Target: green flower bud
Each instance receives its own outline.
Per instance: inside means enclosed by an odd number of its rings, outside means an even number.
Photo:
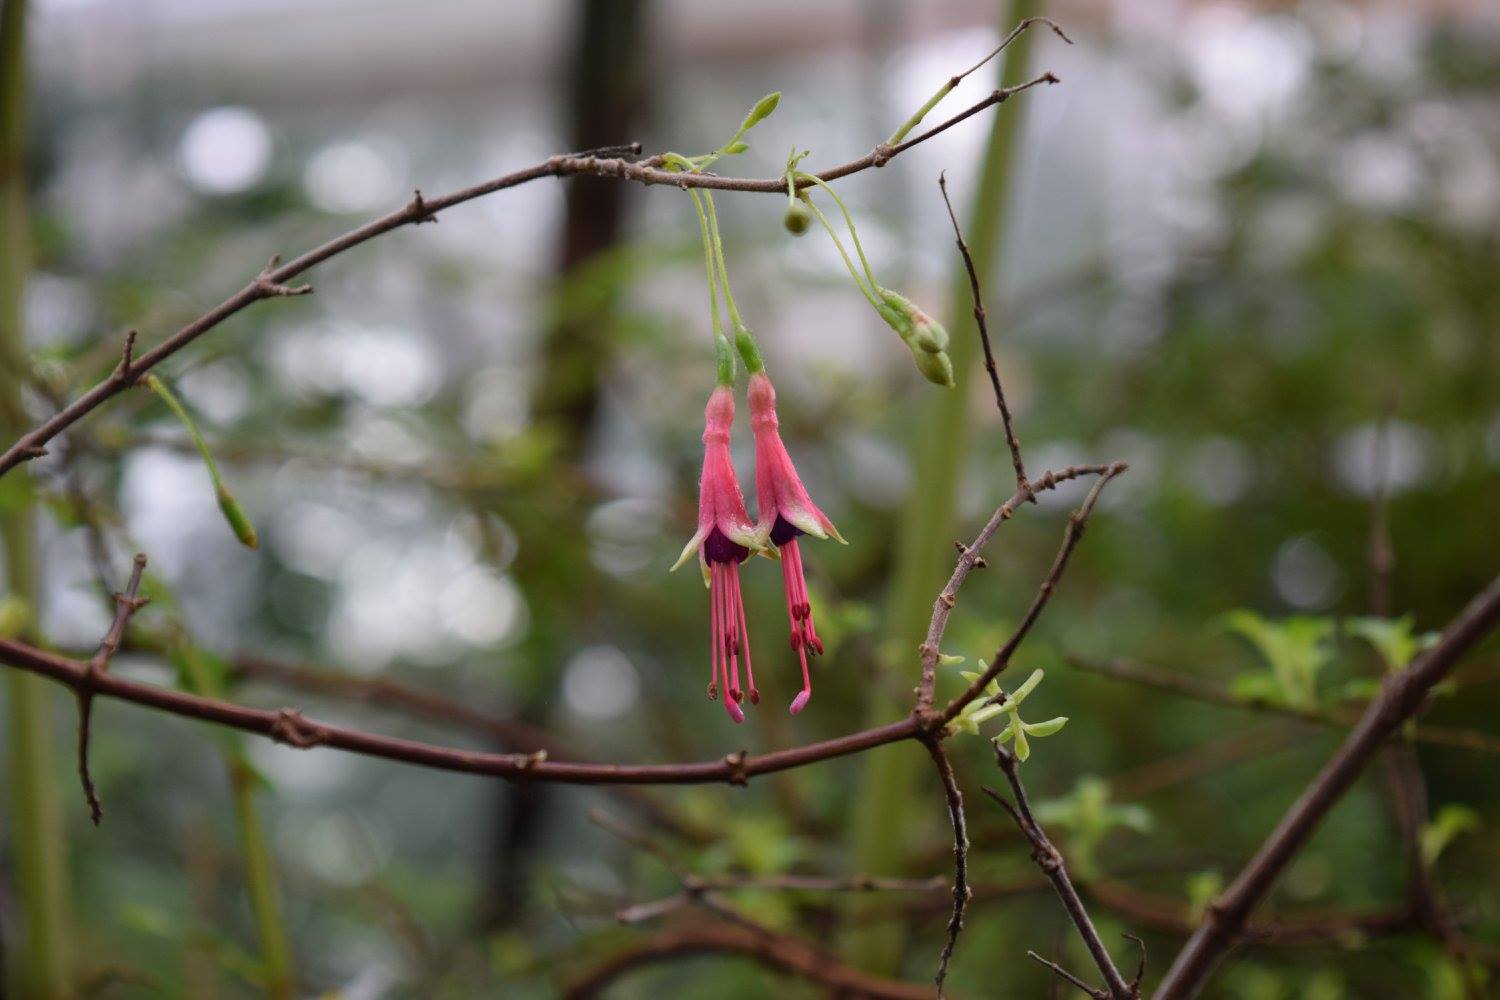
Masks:
[[[258,549],[258,535],[248,516],[230,491],[223,486],[219,486],[216,492],[219,506],[237,539],[249,549]]]
[[[735,327],[735,345],[741,358],[744,362],[749,374],[755,374],[764,370],[764,363],[754,338],[750,331],[741,324]]]
[[[768,94],[758,101],[747,115],[743,121],[738,134],[743,135],[775,111],[782,94],[778,91]]]
[[[812,219],[811,213],[799,199],[789,203],[783,218],[783,223],[786,230],[793,235],[800,235],[806,232],[810,226]]]
[[[955,382],[951,360],[945,352],[931,353],[918,349],[913,349],[912,353],[918,369],[930,382],[943,387],[953,387]]]
[[[716,338],[715,345],[716,371],[716,384],[720,386],[733,386],[736,375],[735,353],[728,340],[722,333]]]
[[[725,155],[737,155],[743,153],[749,149],[749,144],[742,140],[735,140],[724,147],[721,152]]]

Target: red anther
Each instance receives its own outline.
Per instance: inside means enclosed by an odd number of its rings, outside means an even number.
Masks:
[[[758,689],[752,687],[749,692],[749,700],[754,705],[758,705],[760,701],[760,694]]]

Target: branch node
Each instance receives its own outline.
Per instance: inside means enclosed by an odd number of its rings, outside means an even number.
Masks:
[[[310,749],[324,743],[327,738],[327,731],[321,726],[309,720],[298,710],[288,707],[278,710],[269,734],[272,741],[300,749]]]
[[[748,786],[748,774],[745,767],[747,752],[742,749],[723,756],[723,762],[729,769],[727,780],[733,786]]]
[[[125,336],[121,359],[112,375],[112,379],[117,382],[128,386],[135,382],[133,353],[138,334],[136,329],[127,329]]]
[[[288,297],[312,294],[313,288],[308,284],[292,286],[276,281],[274,275],[280,264],[281,258],[280,253],[271,255],[267,264],[257,276],[252,285],[260,298]]]
[[[435,224],[439,221],[435,213],[430,210],[419,189],[414,189],[413,197],[406,207],[411,223],[417,225],[428,223]]]
[[[98,827],[102,819],[103,808],[91,775],[89,760],[93,700],[107,671],[111,659],[119,647],[127,624],[133,614],[148,603],[149,599],[138,596],[147,560],[145,554],[136,554],[125,592],[113,594],[116,609],[114,618],[96,653],[87,663],[74,684],[79,720],[77,752],[79,777],[93,824]]]

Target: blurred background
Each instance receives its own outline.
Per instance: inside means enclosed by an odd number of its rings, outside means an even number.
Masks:
[[[697,572],[665,572],[693,527],[711,347],[697,224],[681,192],[594,179],[532,182],[374,241],[307,274],[316,295],[257,304],[163,365],[262,536],[259,552],[238,546],[182,425],[149,392],[126,393],[30,469],[38,496],[11,536],[34,546],[39,635],[62,650],[92,651],[136,550],[150,555],[154,599],[114,670],[413,739],[627,762],[711,759],[829,738],[906,712],[930,605],[954,553],[1014,487],[937,181],[941,170],[980,255],[998,360],[1031,470],[1125,459],[1053,604],[1005,679],[1047,670],[1027,709],[1072,720],[1024,765],[1126,966],[1125,931],[1146,937],[1149,983],[1166,969],[1184,923],[1240,865],[1339,741],[1339,729],[1186,698],[1068,664],[1124,658],[1232,692],[1268,664],[1229,627],[1233,610],[1335,623],[1376,610],[1438,629],[1500,566],[1500,10],[1488,3],[915,2],[604,2],[33,0],[26,29],[25,242],[7,242],[34,377],[23,398],[33,420],[109,372],[127,326],[150,345],[243,285],[273,253],[295,254],[392,208],[570,151],[629,141],[695,155],[720,146],[759,96],[780,89],[781,107],[719,171],[774,177],[794,146],[813,170],[862,155],[1028,12],[1057,18],[1077,44],[1038,29],[1008,52],[1007,79],[1053,70],[1060,78],[840,184],[879,277],[949,323],[959,387],[931,387],[853,285],[825,233],[787,234],[778,197],[724,194],[717,200],[735,292],[779,386],[783,433],[810,490],[851,543],[803,545],[825,654],[809,709],[793,719],[782,708],[799,686],[775,572],[747,563],[743,585],[764,701],[738,729],[702,694],[708,604]],[[504,783],[234,737],[116,702],[95,708],[93,768],[108,815],[95,830],[76,787],[72,698],[11,687],[11,759],[0,829],[0,937],[10,996],[546,997],[697,913],[621,926],[614,912],[676,891],[664,865],[588,820],[593,809],[651,833],[678,865],[701,875],[947,876],[953,847],[940,792],[920,749],[908,743],[734,787],[607,791]],[[1500,946],[1500,794],[1488,780],[1500,736],[1500,654],[1492,642],[1466,663],[1428,721],[1489,739],[1479,750],[1417,742],[1435,828],[1455,833],[1434,870],[1467,940],[1467,962],[1426,929],[1334,932],[1246,945],[1217,976],[1209,995],[1241,998],[1474,997]],[[1001,780],[983,738],[951,744],[970,809],[974,900],[949,983],[955,996],[1053,996],[1026,949],[1087,963],[1007,817],[978,791]],[[851,895],[744,888],[725,897],[758,922],[881,975],[929,984],[948,915],[943,887]],[[1407,858],[1379,767],[1339,807],[1272,897],[1268,917],[1377,913],[1405,899]],[[962,595],[945,651],[988,660],[1045,575],[1081,482],[1019,512]],[[816,996],[825,991],[729,954],[645,964],[610,983],[611,997]],[[1317,708],[1335,711],[1381,668],[1371,648],[1338,632],[1320,651]],[[1371,580],[1372,525],[1387,519],[1394,561],[1386,607]],[[993,63],[965,82],[931,120],[956,112],[997,85]],[[747,483],[753,459],[742,421],[735,451]],[[940,697],[964,684],[946,667]]]

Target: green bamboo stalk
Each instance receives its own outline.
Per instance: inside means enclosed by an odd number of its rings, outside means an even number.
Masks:
[[[266,995],[273,1000],[291,1000],[295,993],[295,965],[281,905],[278,874],[255,798],[260,780],[244,753],[242,738],[229,732],[221,737],[221,752],[226,765],[244,872],[244,881],[259,939]],[[177,648],[175,658],[186,686],[195,693],[208,697],[222,697],[224,693],[219,674],[184,635],[173,641]]]
[[[926,393],[913,452],[914,486],[898,541],[887,615],[890,655],[881,660],[916,683],[917,649],[925,633],[933,601],[951,567],[957,485],[968,448],[969,395],[978,342],[965,270],[956,259],[947,314],[953,332],[949,352],[959,377],[951,390]],[[867,753],[850,833],[852,870],[896,875],[902,871],[908,852],[910,830],[894,818],[909,814],[925,755],[905,745],[880,748]],[[1018,136],[1027,102],[1016,102],[995,111],[965,232],[979,275],[994,275],[1005,225]],[[884,974],[894,973],[902,954],[902,929],[889,923],[883,926],[870,922],[869,899],[851,900],[848,953],[859,967]],[[903,685],[870,684],[866,718],[882,724],[910,709],[910,698],[891,695]],[[1022,83],[1029,69],[1032,33],[1021,33],[1006,52],[1000,85]],[[1018,0],[1001,6],[1002,25],[1038,15],[1041,0]],[[991,329],[1004,320],[990,311]]]
[[[72,996],[68,942],[68,896],[64,832],[50,765],[54,758],[49,713],[51,706],[43,679],[15,673],[7,679],[7,777],[12,799],[14,867],[21,906],[21,947],[6,950],[18,967],[10,971],[18,995],[50,999]],[[22,359],[25,355],[21,300],[30,256],[24,173],[25,115],[24,67],[26,11],[24,0],[0,0],[0,359],[0,439],[11,440],[27,429],[21,398]],[[5,577],[9,593],[36,609],[37,587],[30,483],[24,472],[16,472],[0,487],[0,536],[5,548]]]

